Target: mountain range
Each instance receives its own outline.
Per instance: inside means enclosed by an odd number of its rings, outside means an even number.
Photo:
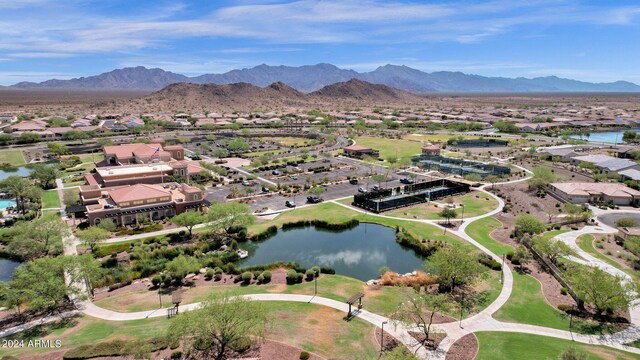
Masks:
[[[243,82],[222,85],[210,84],[176,83],[142,97],[106,103],[107,108],[115,111],[137,113],[155,111],[201,111],[208,108],[214,108],[218,111],[227,111],[261,109],[317,108],[329,104],[336,106],[347,106],[359,104],[417,104],[423,103],[425,97],[379,84],[373,84],[357,79],[351,79],[345,82],[338,82],[309,93],[303,93],[281,82],[276,82],[264,87],[261,87]]]
[[[489,77],[458,72],[442,71],[428,73],[402,65],[384,65],[370,72],[357,72],[353,70],[342,69],[334,65],[321,63],[296,67],[260,65],[252,68],[235,70],[219,74],[207,74],[191,77],[156,68],[150,69],[141,66],[118,69],[98,75],[64,80],[53,79],[38,83],[30,82],[21,82],[9,87],[20,89],[92,89],[115,90],[158,90],[175,83],[214,84],[221,85],[243,83],[264,87],[274,83],[285,84],[298,91],[307,93],[319,90],[326,86],[355,79],[375,84],[379,84],[417,94],[437,92],[640,92],[640,86],[626,81],[619,81],[607,83],[593,83],[550,76],[531,78],[522,78]]]

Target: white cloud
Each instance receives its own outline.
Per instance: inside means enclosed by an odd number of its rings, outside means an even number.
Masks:
[[[10,57],[15,58],[68,58],[77,55],[72,53],[56,52],[21,52],[19,53],[14,53],[6,54]]]
[[[184,12],[185,6],[181,4],[151,8],[143,14],[113,16],[83,11],[73,7],[52,13],[45,7],[43,11],[15,16],[4,16],[0,21],[0,49],[25,52],[87,53],[119,52],[128,50],[170,46],[172,41],[185,38],[202,37],[247,38],[282,44],[313,43],[377,43],[382,44],[427,41],[471,43],[480,42],[510,31],[521,25],[546,25],[571,23],[632,24],[640,12],[640,7],[614,7],[599,8],[565,4],[561,2],[529,2],[497,1],[486,3],[460,2],[456,3],[426,4],[418,2],[370,0],[365,1],[345,0],[326,1],[314,0],[301,0],[284,3],[265,3],[258,5],[228,6],[201,16],[177,20],[176,16]],[[10,2],[0,0],[0,6]]]

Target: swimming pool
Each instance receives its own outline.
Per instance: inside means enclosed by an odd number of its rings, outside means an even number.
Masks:
[[[15,206],[16,204],[17,203],[13,200],[9,200],[4,199],[0,200],[0,210],[5,209],[8,207]]]

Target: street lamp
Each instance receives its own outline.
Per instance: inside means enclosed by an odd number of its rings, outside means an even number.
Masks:
[[[380,350],[381,354],[383,352],[384,344],[384,325],[388,323],[388,321],[384,321],[382,322],[381,331],[381,344]]]
[[[464,204],[461,203],[462,211],[462,215],[461,215],[462,217],[461,222],[464,223]]]
[[[504,278],[503,280],[504,274],[503,276],[504,272],[505,255],[503,252],[502,259],[502,267],[500,275],[500,283],[503,284]]]

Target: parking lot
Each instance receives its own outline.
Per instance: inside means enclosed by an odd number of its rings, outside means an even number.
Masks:
[[[302,189],[305,185],[310,186],[317,184],[326,190],[321,194],[321,198],[326,201],[347,197],[356,194],[360,188],[365,191],[370,191],[379,183],[371,178],[370,174],[388,175],[387,180],[379,182],[380,188],[395,187],[403,185],[400,180],[408,176],[391,172],[385,167],[378,165],[367,164],[356,160],[339,157],[332,157],[302,164],[291,165],[281,164],[281,166],[270,169],[251,171],[257,178],[250,180],[246,186],[239,183],[221,186],[207,189],[207,199],[211,201],[226,201],[233,188],[238,192],[246,192],[246,188],[251,188],[248,194],[242,193],[241,200],[246,202],[255,211],[278,211],[286,208],[285,202],[290,201],[298,205],[306,204],[308,193],[303,190],[295,194],[276,191],[263,192],[263,188],[269,187],[273,188],[272,182],[283,187],[297,186]],[[309,171],[322,166],[329,168],[329,170],[315,173]],[[359,179],[357,184],[350,184],[348,177]],[[428,179],[424,176],[418,175],[416,181]]]

